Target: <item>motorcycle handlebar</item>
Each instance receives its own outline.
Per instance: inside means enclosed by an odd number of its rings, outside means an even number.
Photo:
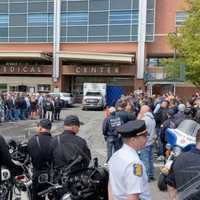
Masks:
[[[39,196],[43,196],[49,193],[50,192],[51,192],[59,188],[63,188],[62,187],[61,185],[56,185],[49,187],[49,188],[38,193]]]

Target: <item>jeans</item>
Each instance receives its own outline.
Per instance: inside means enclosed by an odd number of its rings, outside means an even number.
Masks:
[[[161,133],[161,129],[160,128],[156,128],[156,132],[157,136],[158,144],[157,150],[158,156],[163,156],[163,144],[161,140],[160,133]]]
[[[15,119],[16,120],[20,120],[20,109],[15,109],[14,113]]]
[[[117,151],[120,147],[120,141],[118,137],[116,136],[108,136],[106,141],[107,143],[107,161],[109,160],[113,153]]]
[[[140,158],[142,161],[146,169],[147,174],[149,181],[150,179],[150,178],[154,177],[154,172],[153,157],[153,145],[148,145],[150,146],[147,146],[143,149],[140,151]]]

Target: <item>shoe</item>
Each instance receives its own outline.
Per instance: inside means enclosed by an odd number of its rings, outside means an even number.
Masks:
[[[164,159],[164,156],[160,156],[155,160],[160,161],[164,161],[165,157]]]

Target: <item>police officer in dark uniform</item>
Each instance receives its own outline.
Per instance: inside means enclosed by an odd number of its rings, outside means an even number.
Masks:
[[[37,128],[37,134],[35,135],[29,140],[28,145],[28,150],[32,161],[33,167],[33,185],[32,196],[33,200],[43,200],[46,198],[39,196],[38,197],[38,192],[43,191],[41,190],[47,189],[48,185],[38,183],[38,177],[39,177],[41,173],[45,173],[49,174],[52,164],[52,148],[51,143],[52,137],[50,133],[50,132],[52,125],[50,120],[46,119],[43,119],[38,123]]]
[[[191,151],[183,153],[179,156],[177,158],[174,162],[171,168],[171,170],[167,178],[168,190],[170,197],[171,200],[179,199],[182,200],[199,200],[200,198],[200,145],[200,129],[199,129],[196,136],[196,148],[192,149]]]
[[[78,117],[74,115],[70,115],[65,118],[64,123],[64,132],[58,136],[54,138],[52,143],[53,149],[53,156],[54,166],[56,169],[60,169],[68,167],[71,163],[81,156],[81,159],[74,168],[76,167],[80,168],[81,167],[86,167],[89,165],[91,158],[91,154],[89,149],[85,140],[77,135],[79,131],[80,126],[80,122]]]
[[[8,168],[13,176],[22,174],[23,171],[21,167],[16,165],[12,162],[8,147],[8,146],[4,138],[0,134],[0,167],[2,167],[3,166]]]
[[[109,160],[113,153],[118,150],[121,146],[122,144],[121,139],[119,135],[115,129],[123,124],[123,122],[119,116],[116,116],[116,111],[114,107],[110,107],[109,110],[110,116],[104,119],[103,124],[103,133],[105,140],[107,143],[107,160]]]

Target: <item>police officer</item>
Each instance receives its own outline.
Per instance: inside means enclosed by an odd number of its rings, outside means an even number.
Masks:
[[[119,133],[122,137],[124,143],[121,149],[114,153],[110,160],[108,164],[109,168],[109,196],[114,200],[149,200],[151,199],[148,186],[148,180],[145,168],[137,153],[138,150],[143,149],[147,140],[147,133],[145,123],[143,120],[136,120],[134,121],[130,121],[126,123],[117,129]]]
[[[107,143],[107,160],[109,160],[113,153],[118,150],[121,146],[121,139],[118,134],[116,130],[116,128],[122,125],[123,123],[121,119],[117,116],[115,115],[116,111],[114,107],[110,107],[109,110],[110,116],[104,119],[103,124],[103,133],[105,140]]]
[[[46,119],[43,119],[38,123],[37,128],[37,134],[35,135],[29,140],[28,145],[28,150],[32,161],[33,167],[33,185],[32,196],[33,200],[43,200],[46,198],[39,196],[38,197],[38,192],[48,188],[47,184],[38,183],[38,178],[40,174],[45,173],[49,174],[52,164],[52,148],[51,143],[52,137],[50,133],[50,132],[52,125],[50,120]]]
[[[91,158],[91,154],[85,140],[77,135],[79,131],[80,127],[80,122],[78,117],[74,115],[68,115],[64,120],[64,132],[58,136],[54,138],[52,143],[53,149],[53,155],[54,167],[57,169],[62,169],[67,167],[74,161],[81,157],[81,161],[78,162],[77,165],[73,166],[75,168],[86,167],[89,165]]]
[[[62,108],[62,104],[60,98],[61,97],[56,97],[55,100],[54,105],[55,109],[54,118],[56,120],[60,120],[60,113]]]
[[[171,170],[167,178],[168,190],[170,197],[171,200],[179,199],[182,200],[199,200],[200,198],[200,145],[200,129],[199,129],[196,136],[196,148],[192,149],[191,151],[183,153],[179,156],[177,158],[174,162],[171,168]]]

